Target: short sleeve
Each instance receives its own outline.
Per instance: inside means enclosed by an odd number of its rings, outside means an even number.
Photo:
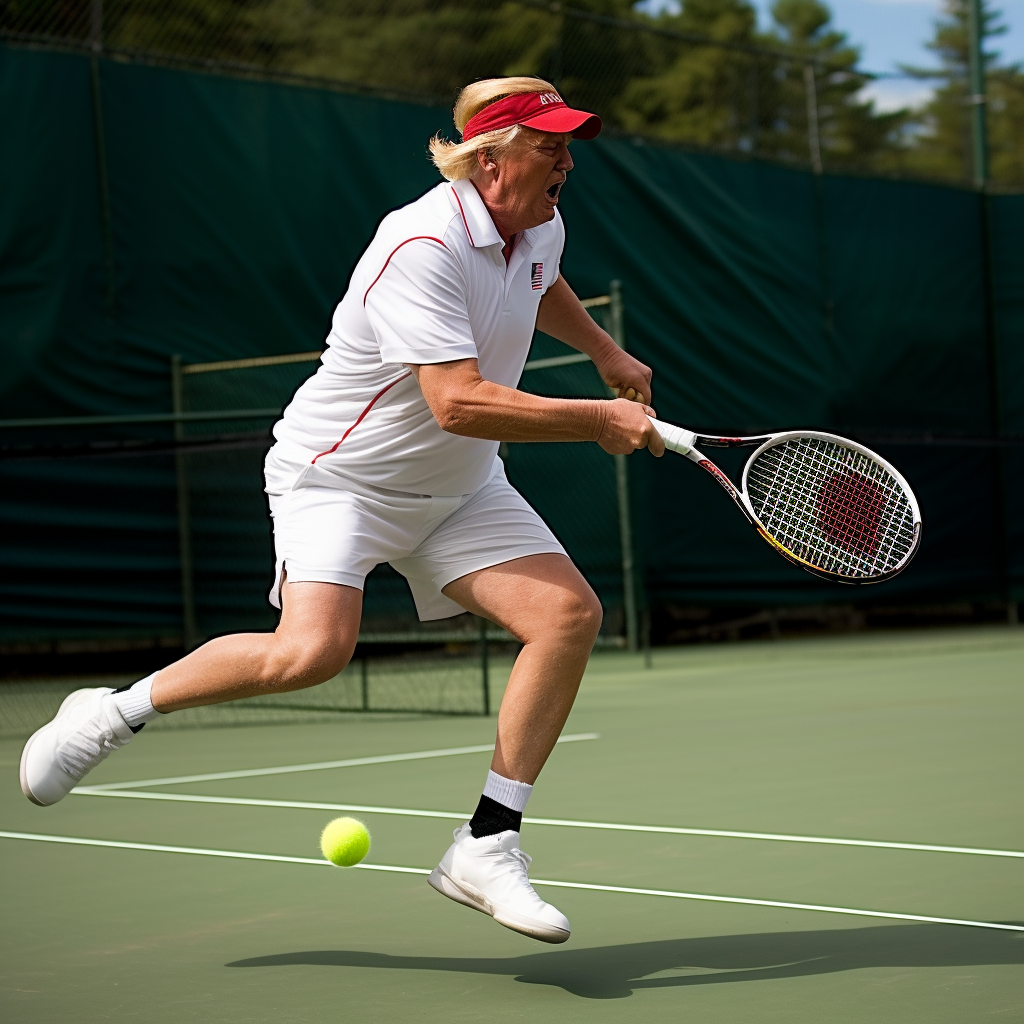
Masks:
[[[382,361],[386,363],[432,364],[479,357],[469,319],[466,282],[463,270],[451,252],[439,241],[432,239],[413,239],[403,243],[393,251],[381,273],[368,289],[365,299],[366,315],[379,345]]]

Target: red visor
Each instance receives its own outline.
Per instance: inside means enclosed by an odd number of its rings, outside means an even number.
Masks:
[[[511,95],[487,105],[466,123],[462,133],[464,142],[484,133],[519,125],[551,133],[572,134],[577,138],[585,140],[595,138],[601,130],[602,122],[598,115],[568,107],[556,92],[535,93],[531,92]]]

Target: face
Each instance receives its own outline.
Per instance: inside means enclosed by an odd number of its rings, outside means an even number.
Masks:
[[[478,153],[478,171],[473,179],[500,232],[505,237],[552,220],[562,187],[573,164],[568,148],[572,135],[546,133],[523,128],[509,149],[495,161],[483,151]]]

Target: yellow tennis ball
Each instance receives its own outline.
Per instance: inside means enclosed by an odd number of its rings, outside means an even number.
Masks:
[[[322,852],[327,860],[338,866],[349,867],[354,866],[364,859],[370,849],[370,834],[363,823],[350,817],[341,817],[330,822],[323,830],[320,842]]]

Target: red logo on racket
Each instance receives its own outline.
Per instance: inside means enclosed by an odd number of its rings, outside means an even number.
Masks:
[[[823,484],[818,497],[818,513],[820,530],[829,540],[848,551],[872,557],[877,553],[881,539],[879,530],[886,503],[885,493],[878,484],[853,471],[833,473]]]

